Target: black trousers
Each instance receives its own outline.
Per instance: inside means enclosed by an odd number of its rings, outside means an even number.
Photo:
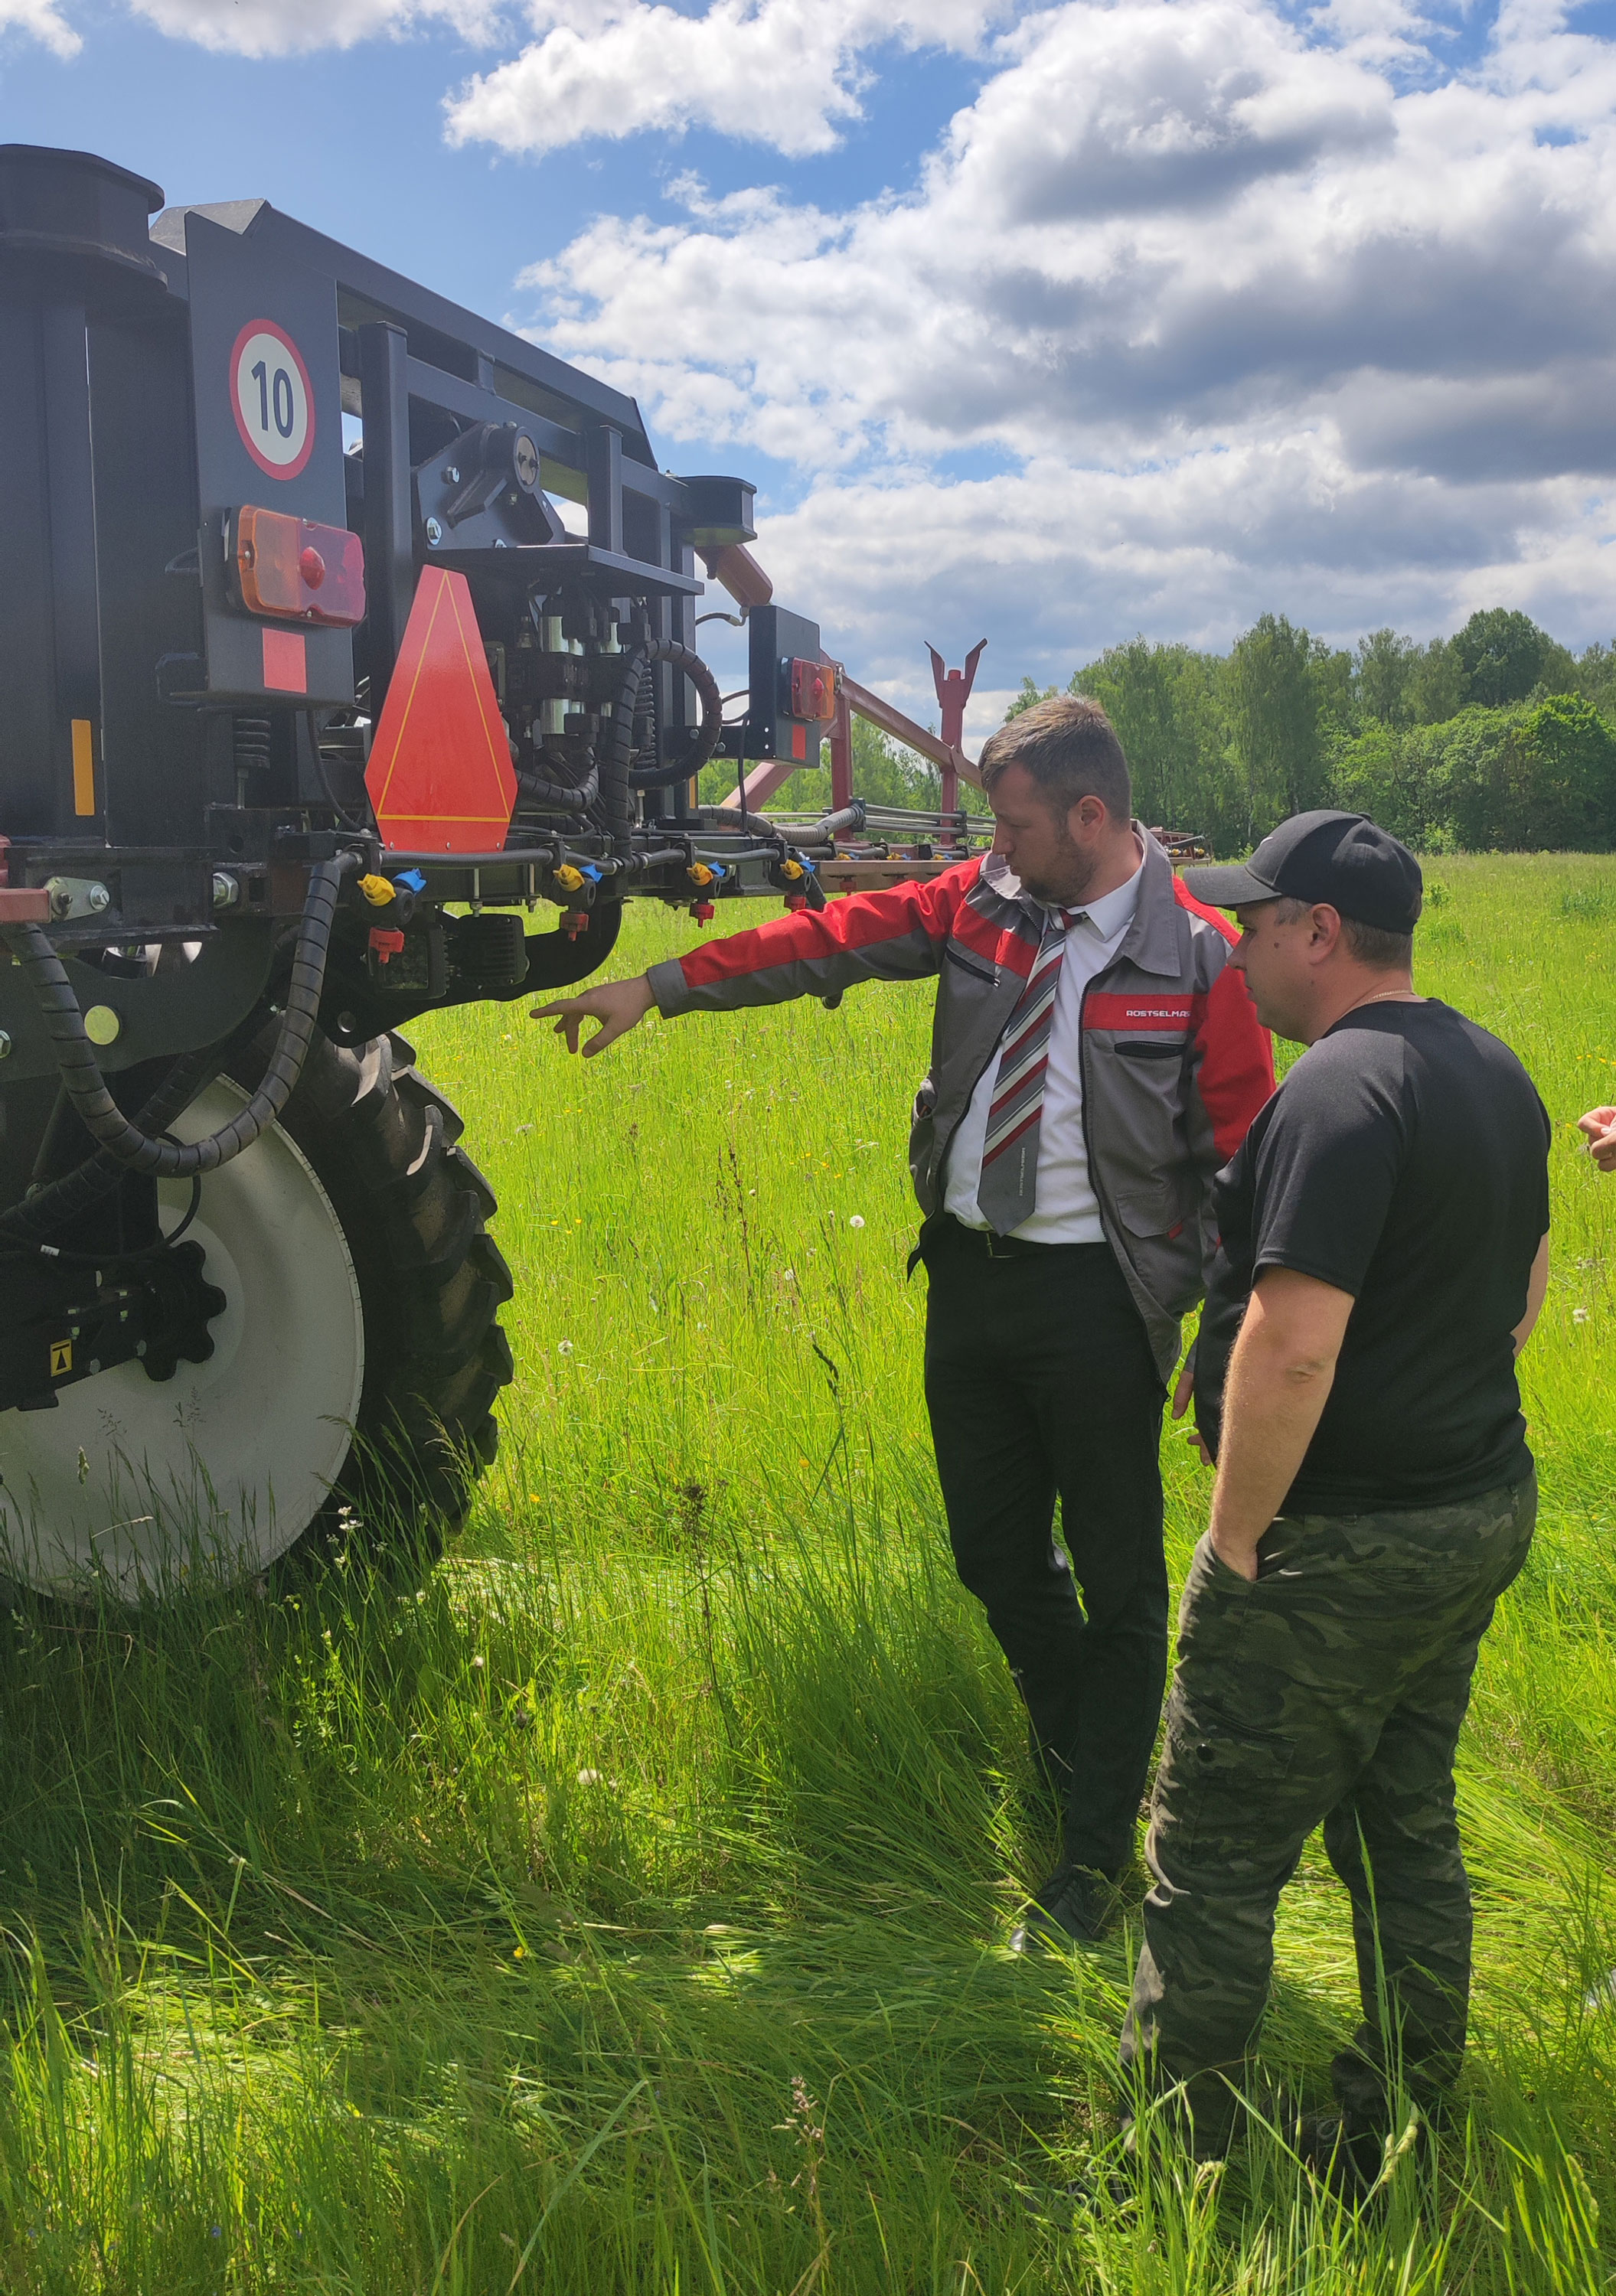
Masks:
[[[1168,1586],[1163,1548],[1160,1444],[1164,1394],[1140,1316],[1108,1245],[994,1246],[946,1216],[930,1222],[921,1247],[930,1282],[925,1361],[926,1398],[956,1563],[962,1581],[983,1603],[1027,1704],[1036,1749],[1065,1799],[1064,1859],[1113,1874],[1128,1861],[1160,1717],[1168,1652]],[[1055,1497],[1060,1496],[1064,1554],[1053,1539]]]

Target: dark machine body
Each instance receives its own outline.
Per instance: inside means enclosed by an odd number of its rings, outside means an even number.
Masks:
[[[457,1144],[458,1119],[417,1072],[399,1031],[422,1012],[564,988],[608,957],[630,894],[695,906],[743,893],[820,902],[817,871],[858,811],[792,829],[693,802],[703,761],[817,758],[837,693],[814,623],[752,601],[749,706],[728,724],[694,641],[702,577],[751,538],[752,488],[742,480],[660,472],[633,401],[258,201],[164,211],[157,187],[88,154],[0,148],[0,384],[13,439],[12,512],[0,537],[0,930],[12,961],[0,964],[0,1532],[38,1551],[0,1570],[70,1593],[104,1567],[125,1595],[159,1584],[205,1489],[211,1568],[260,1568],[340,1506],[455,1515],[494,1438],[488,1410],[511,1366],[496,1317],[511,1283],[486,1228],[493,1198]],[[251,1294],[256,1227],[327,1219],[355,1300],[342,1439],[292,1462],[293,1499],[207,1449],[209,1410],[226,1415],[215,1351],[229,1324],[241,1382],[274,1386],[300,1341],[298,1271],[274,1266]],[[248,1133],[278,1140],[280,1196],[242,1193],[262,1144],[215,1154],[206,1127],[244,1107]],[[70,1538],[51,1482],[64,1446],[86,1500]],[[307,1410],[307,1396],[268,1394],[264,1410]]]

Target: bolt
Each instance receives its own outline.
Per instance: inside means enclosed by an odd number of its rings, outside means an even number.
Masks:
[[[9,1032],[0,1029],[0,1061],[8,1058],[12,1049],[12,1041]]]
[[[93,914],[103,914],[111,905],[111,896],[109,887],[96,882],[88,887],[86,897],[87,907]]]
[[[425,522],[425,535],[430,546],[437,546],[442,539],[442,527],[436,518],[429,517]]]
[[[452,486],[459,484],[461,474],[457,467],[451,464],[445,467],[443,473],[444,481]]]
[[[219,871],[213,873],[211,893],[212,904],[215,908],[226,908],[236,905],[241,898],[241,886],[238,879],[227,872]]]

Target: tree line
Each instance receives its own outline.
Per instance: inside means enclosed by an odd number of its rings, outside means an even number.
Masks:
[[[1137,811],[1151,824],[1202,833],[1221,852],[1246,850],[1290,812],[1328,805],[1368,814],[1419,850],[1610,849],[1616,846],[1616,649],[1595,644],[1575,656],[1521,611],[1496,609],[1474,613],[1457,634],[1423,644],[1388,627],[1370,633],[1352,650],[1333,648],[1283,615],[1265,614],[1222,656],[1135,637],[1077,669],[1067,689],[1101,701],[1116,726],[1133,770]],[[1054,692],[1025,678],[1011,717]]]
[[[1132,768],[1137,813],[1149,824],[1203,835],[1218,853],[1246,851],[1290,812],[1329,805],[1368,814],[1418,850],[1616,849],[1616,647],[1595,643],[1576,656],[1518,610],[1478,611],[1456,635],[1423,644],[1385,627],[1360,639],[1355,649],[1333,648],[1282,614],[1265,614],[1222,655],[1136,636],[1077,668],[1065,690],[1098,699],[1116,726]],[[876,803],[931,808],[940,801],[937,769],[862,720],[854,720],[854,789]],[[770,803],[775,809],[810,811],[830,804],[828,745],[817,767],[800,768]],[[704,768],[700,795],[710,804],[734,786],[734,763]],[[1057,692],[1026,676],[1005,721]],[[985,811],[980,791],[962,786],[961,802]]]

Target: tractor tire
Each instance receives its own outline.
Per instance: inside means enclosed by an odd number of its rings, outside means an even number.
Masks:
[[[299,1085],[280,1123],[306,1157],[333,1206],[354,1267],[364,1311],[365,1374],[352,1444],[329,1498],[294,1546],[310,1560],[323,1542],[361,1538],[373,1554],[403,1539],[412,1558],[433,1559],[468,1512],[474,1479],[495,1459],[498,1432],[492,1409],[514,1365],[497,1313],[514,1291],[510,1269],[487,1227],[497,1201],[483,1175],[458,1144],[465,1127],[455,1107],[415,1068],[414,1049],[396,1033],[345,1050],[316,1032]],[[250,1089],[259,1080],[256,1061],[237,1078]]]
[[[164,1600],[191,1587],[228,1588],[341,1544],[413,1567],[430,1561],[467,1513],[473,1480],[496,1455],[494,1405],[513,1366],[497,1313],[513,1289],[506,1264],[486,1228],[496,1198],[459,1144],[463,1124],[452,1104],[415,1070],[412,1049],[395,1035],[344,1049],[316,1032],[299,1084],[279,1121],[233,1161],[205,1177],[191,1236],[205,1249],[204,1274],[226,1303],[209,1327],[212,1356],[157,1381],[131,1361],[61,1390],[58,1409],[0,1414],[0,1573],[39,1593],[79,1603]],[[227,1119],[260,1080],[274,1030],[246,1048],[173,1127],[177,1137],[200,1138]],[[164,1226],[171,1233],[192,1199],[188,1183],[161,1183]]]

